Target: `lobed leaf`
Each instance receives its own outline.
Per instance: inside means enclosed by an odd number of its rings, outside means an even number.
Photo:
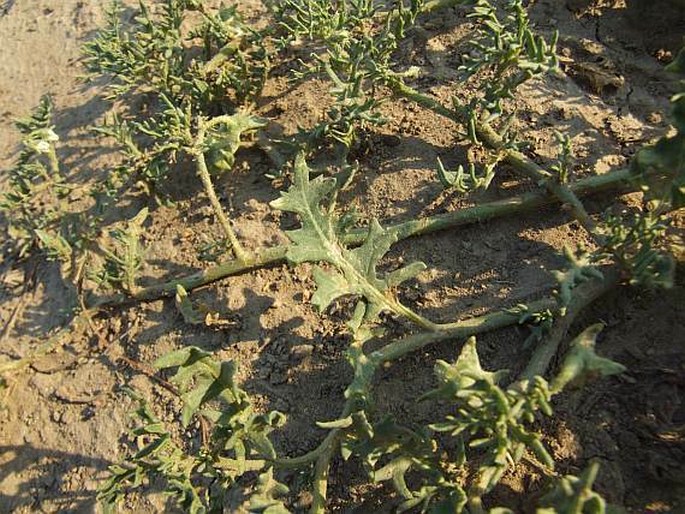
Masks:
[[[382,311],[403,313],[402,307],[390,293],[390,289],[415,276],[425,268],[424,264],[418,262],[389,273],[385,278],[380,278],[376,269],[381,259],[397,239],[397,234],[382,228],[375,219],[370,222],[368,234],[362,245],[351,250],[342,243],[336,230],[339,226],[338,219],[331,207],[321,206],[335,189],[336,180],[319,176],[310,181],[308,165],[301,154],[296,158],[294,182],[288,191],[282,193],[280,198],[270,204],[275,208],[296,213],[301,217],[302,228],[286,232],[292,243],[286,256],[292,263],[311,262],[325,262],[335,266],[335,271],[327,271],[317,267],[313,273],[318,288],[311,300],[322,311],[335,299],[345,295],[357,295],[364,299],[364,308],[356,314],[362,318],[357,328],[364,322],[374,322]]]

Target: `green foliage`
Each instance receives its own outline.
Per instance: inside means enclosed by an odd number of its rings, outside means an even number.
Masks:
[[[192,325],[199,325],[204,324],[205,318],[195,310],[188,296],[187,291],[180,284],[176,286],[175,304],[178,310],[181,314],[185,322]]]
[[[612,257],[619,263],[628,274],[630,283],[650,287],[658,287],[669,288],[673,286],[675,267],[675,262],[672,256],[662,251],[661,243],[668,227],[667,221],[665,217],[649,213],[640,213],[628,217],[616,216],[607,216],[603,228],[606,235],[606,240],[603,248],[596,254],[595,258]]]
[[[160,94],[160,99],[165,107],[156,116],[139,121],[135,119],[123,119],[115,113],[102,125],[94,129],[97,133],[111,137],[119,144],[126,159],[121,168],[120,175],[128,178],[139,177],[139,183],[149,194],[156,195],[156,188],[168,178],[174,165],[179,159],[179,154],[192,142],[191,130],[192,116],[188,105],[185,109],[178,107],[164,94]]]
[[[578,477],[568,475],[561,478],[557,483],[554,489],[545,495],[540,502],[545,508],[536,510],[537,514],[555,514],[559,513],[578,514],[604,514],[607,510],[606,502],[601,496],[591,489],[599,471],[599,466],[595,461]]]
[[[120,146],[127,160],[119,169],[120,174],[143,179],[139,183],[151,194],[157,196],[156,188],[165,182],[175,165],[194,150],[194,139],[200,120],[229,114],[241,119],[238,124],[250,117],[240,111],[260,94],[269,67],[267,51],[263,45],[263,35],[246,25],[233,7],[222,7],[216,12],[210,12],[197,0],[165,0],[159,9],[149,8],[145,2],[139,2],[139,12],[130,28],[121,25],[122,7],[116,0],[108,12],[108,24],[95,38],[84,46],[85,66],[91,77],[103,76],[110,80],[109,88],[111,100],[132,93],[148,95],[144,109],[139,115],[130,109],[112,115],[104,125],[96,129],[98,133],[112,137]],[[230,126],[216,126],[205,142],[212,171],[225,171],[233,165],[233,155],[237,149],[235,142],[241,132],[262,126],[252,123],[237,132]]]
[[[366,127],[381,124],[385,120],[376,112],[381,102],[376,96],[374,83],[383,78],[390,70],[390,60],[407,28],[413,24],[422,6],[422,1],[412,0],[406,5],[404,0],[392,3],[389,7],[369,0],[353,0],[334,3],[321,0],[285,0],[274,5],[274,14],[284,33],[281,40],[281,46],[311,44],[310,62],[301,62],[302,68],[297,77],[322,76],[329,82],[333,104],[328,110],[326,119],[312,129],[301,134],[307,147],[313,149],[321,142],[332,141],[342,145],[343,160],[356,140],[358,132]]]
[[[323,172],[314,177],[305,160],[333,153],[337,165],[353,175],[356,168],[347,161],[362,129],[384,122],[377,110],[385,99],[377,85],[398,85],[413,72],[397,72],[400,45],[426,5],[420,0],[381,2],[369,0],[284,0],[271,7],[278,26],[255,31],[242,20],[235,8],[222,6],[211,13],[200,0],[165,0],[155,3],[141,2],[130,25],[122,23],[123,5],[115,1],[108,12],[108,24],[85,48],[85,65],[91,76],[108,78],[108,97],[124,104],[97,132],[117,140],[126,159],[97,189],[114,206],[125,181],[139,180],[152,196],[192,160],[237,260],[228,264],[244,271],[271,262],[264,255],[281,251],[291,264],[312,263],[316,290],[310,300],[322,312],[347,295],[357,300],[346,326],[351,335],[347,356],[355,376],[345,391],[346,404],[339,419],[317,424],[330,432],[320,447],[299,458],[280,459],[269,435],[286,422],[280,411],[262,413],[236,381],[237,364],[217,361],[209,352],[190,346],[163,356],[154,365],[161,370],[172,370],[169,380],[183,402],[178,425],[163,423],[139,396],[138,425],[132,432],[137,450],[123,463],[112,467],[98,497],[113,513],[127,493],[159,479],[181,508],[194,514],[235,509],[234,498],[244,493],[243,510],[273,514],[286,513],[291,490],[277,480],[279,469],[314,466],[314,512],[321,512],[331,455],[339,448],[344,460],[359,458],[373,483],[386,483],[395,489],[397,511],[484,513],[482,500],[523,457],[537,461],[540,472],[554,478],[554,462],[534,428],[541,415],[550,416],[552,396],[595,377],[622,373],[624,367],[594,353],[600,326],[591,326],[574,340],[558,371],[549,381],[533,372],[530,379],[506,383],[507,371],[485,371],[481,365],[473,336],[466,342],[455,362],[437,361],[438,387],[418,399],[441,403],[425,420],[396,420],[375,411],[371,397],[374,374],[380,366],[435,341],[453,339],[514,321],[533,324],[528,342],[546,338],[570,305],[581,305],[580,284],[605,280],[596,265],[609,259],[621,264],[633,283],[667,287],[672,281],[672,261],[661,254],[667,211],[683,206],[685,95],[673,98],[676,133],[639,152],[633,164],[633,178],[643,186],[649,209],[632,220],[610,216],[592,233],[598,245],[596,252],[565,250],[567,269],[555,272],[558,306],[534,310],[525,306],[471,320],[437,325],[398,301],[395,289],[427,268],[419,261],[388,272],[380,271],[384,258],[400,235],[371,218],[364,236],[353,230],[357,218],[337,205],[341,182]],[[299,216],[300,227],[286,232],[291,245],[252,253],[243,250],[214,192],[211,178],[230,171],[245,137],[267,123],[251,113],[274,58],[285,58],[292,49],[305,56],[294,79],[321,78],[330,91],[333,103],[322,122],[287,141],[296,154],[291,185],[270,206]],[[439,162],[438,176],[442,184],[463,193],[491,185],[498,164],[513,146],[503,115],[507,102],[524,81],[556,69],[556,34],[549,42],[533,32],[521,0],[508,0],[500,10],[486,0],[478,0],[472,14],[478,34],[461,70],[481,83],[475,96],[457,112],[435,102],[431,108],[441,114],[467,111],[470,141],[478,146],[478,128],[493,120],[502,145],[492,143],[482,169],[474,163],[449,171]],[[18,123],[24,146],[1,204],[21,256],[39,244],[50,257],[69,262],[81,243],[73,228],[85,219],[67,216],[62,204],[69,191],[57,165],[50,101],[45,98],[32,116]],[[105,263],[97,279],[136,298],[151,298],[137,285],[146,254],[142,244],[149,209],[144,208],[99,249]],[[591,488],[597,472],[595,464],[579,477],[563,476],[538,512],[604,512],[604,502]],[[176,294],[176,306],[186,323],[208,326],[225,323],[194,308],[187,291],[175,279],[158,290]],[[554,186],[572,184],[570,137],[559,133],[559,157],[550,172],[540,171]],[[383,313],[411,320],[413,333],[400,340],[385,337]],[[190,277],[195,286],[212,274],[203,271]],[[423,225],[423,218],[404,225]],[[682,67],[682,54],[672,68]]]
[[[459,450],[458,461],[464,462],[469,451],[477,450],[486,454],[480,464],[470,495],[478,497],[492,490],[512,461],[516,463],[522,458],[525,449],[531,450],[541,463],[552,470],[554,464],[552,458],[540,442],[540,438],[525,427],[534,421],[536,412],[540,411],[547,415],[551,415],[550,399],[551,393],[545,380],[540,377],[519,383],[514,387],[503,389],[498,385],[506,372],[487,372],[482,369],[476,350],[475,338],[471,338],[465,345],[457,361],[453,365],[440,360],[435,366],[441,387],[424,398],[440,398],[450,402],[455,413],[447,416],[444,421],[432,424],[431,428],[438,432],[445,432],[456,438]]]
[[[15,125],[22,135],[22,148],[16,163],[7,173],[9,182],[7,191],[0,196],[0,210],[8,220],[7,231],[14,251],[19,258],[26,257],[34,248],[41,247],[47,251],[48,255],[55,258],[70,257],[69,244],[61,234],[60,224],[67,212],[64,201],[69,191],[60,172],[55,147],[59,139],[52,124],[53,105],[50,96],[43,96],[34,111],[27,117],[16,121]]]
[[[623,373],[627,368],[608,359],[598,356],[595,352],[596,339],[603,328],[604,324],[596,324],[587,328],[570,343],[570,348],[560,369],[551,386],[552,393],[556,394],[562,391],[571,384],[577,386],[581,385],[586,381],[601,377]]]
[[[240,480],[258,475],[258,482],[247,501],[251,512],[278,514],[288,512],[279,497],[286,495],[289,489],[274,479],[271,463],[275,457],[275,451],[268,437],[270,432],[285,422],[284,415],[276,411],[266,414],[256,413],[247,394],[235,381],[236,365],[232,362],[217,362],[212,355],[198,348],[188,347],[166,355],[156,361],[155,366],[160,369],[177,368],[170,381],[177,386],[183,402],[181,421],[182,427],[188,427],[193,419],[199,418],[212,426],[211,441],[205,442],[199,452],[176,443],[173,436],[145,402],[139,399],[141,405],[135,413],[143,424],[132,432],[139,450],[123,463],[110,467],[110,478],[100,489],[99,498],[112,512],[116,512],[116,506],[129,490],[142,487],[146,479],[161,478],[166,482],[166,491],[176,499],[180,507],[191,513],[222,512],[231,489]]]
[[[235,155],[242,143],[241,139],[244,135],[264,126],[266,122],[260,118],[238,110],[234,115],[217,117],[207,121],[201,120],[200,124],[209,129],[204,137],[200,151],[205,154],[210,168],[210,174],[219,175],[233,168],[235,160]]]
[[[223,7],[215,13],[210,13],[201,2],[194,0],[163,0],[159,9],[142,2],[131,26],[121,25],[123,9],[120,0],[114,0],[107,13],[107,24],[96,37],[84,45],[84,64],[91,77],[104,76],[109,78],[110,98],[116,98],[133,91],[152,92],[165,95],[177,105],[187,101],[197,108],[219,108],[220,104],[239,105],[259,94],[267,73],[266,49],[261,45],[262,36],[244,23],[234,8]],[[189,29],[184,27],[194,11],[199,11],[201,21],[195,21]]]
[[[346,219],[336,217],[333,201],[327,207],[322,205],[332,194],[336,186],[335,179],[319,176],[311,181],[304,157],[300,155],[295,164],[294,183],[288,191],[282,193],[280,198],[271,203],[273,208],[296,213],[301,217],[302,228],[286,232],[293,244],[289,247],[287,258],[291,263],[314,262],[325,262],[334,266],[335,270],[327,271],[320,267],[314,268],[314,279],[318,285],[311,302],[323,311],[336,299],[346,295],[362,296],[350,325],[355,333],[363,323],[374,323],[381,312],[388,311],[407,316],[407,311],[390,292],[394,287],[415,276],[425,268],[424,263],[416,262],[387,274],[385,278],[379,278],[376,269],[378,263],[397,239],[397,234],[384,229],[374,219],[370,224],[367,238],[360,247],[353,249],[346,248],[340,241],[341,230],[346,228]]]
[[[564,184],[568,183],[571,171],[572,152],[571,137],[568,135],[555,131],[555,136],[559,144],[557,163],[552,166],[551,170],[557,174],[557,179],[560,183]]]
[[[489,73],[489,80],[483,82],[482,95],[470,108],[475,111],[477,106],[489,121],[503,114],[502,100],[512,97],[515,90],[525,81],[548,72],[558,70],[558,59],[556,55],[557,32],[549,42],[532,31],[526,10],[521,0],[508,0],[505,4],[503,17],[499,16],[497,8],[487,0],[478,0],[469,17],[475,20],[477,27],[477,35],[470,53],[464,57],[464,64],[461,69],[467,77],[482,71]]]
[[[626,368],[594,353],[595,339],[602,326],[593,326],[581,334],[574,342],[551,386],[541,377],[516,382],[505,388],[501,385],[507,371],[488,372],[482,368],[473,337],[468,340],[454,364],[439,360],[434,368],[439,382],[438,388],[422,396],[421,401],[439,400],[449,406],[449,414],[440,420],[414,430],[386,418],[377,423],[370,422],[365,411],[357,411],[343,419],[318,425],[323,428],[342,430],[341,453],[345,460],[354,457],[361,460],[370,477],[376,482],[390,481],[401,499],[397,509],[399,513],[420,506],[422,512],[462,512],[468,503],[470,509],[480,505],[481,497],[493,489],[507,470],[530,451],[552,476],[555,462],[532,428],[539,413],[552,416],[551,398],[570,384],[578,384],[597,377],[621,373]],[[557,496],[550,495],[547,505],[564,506]],[[585,481],[586,488],[578,498],[584,498],[592,484]],[[573,488],[565,501],[576,498]],[[566,476],[568,484],[579,480]]]
[[[466,503],[466,494],[453,472],[457,470],[437,452],[437,442],[431,438],[428,430],[423,429],[417,432],[398,424],[390,418],[386,418],[378,423],[371,425],[363,411],[359,411],[344,419],[331,423],[318,423],[325,428],[340,428],[344,430],[341,446],[342,457],[346,460],[353,456],[361,460],[367,472],[373,481],[378,483],[389,481],[401,499],[396,512],[404,512],[419,506],[425,511],[432,504],[437,505],[435,512],[445,509],[449,512],[460,512]],[[420,477],[412,476],[412,483],[419,483],[417,487],[411,488],[407,482],[409,475],[416,475]]]
[[[97,279],[104,284],[111,284],[120,286],[127,293],[133,295],[137,290],[136,281],[139,270],[144,262],[144,249],[140,242],[143,234],[143,225],[148,217],[148,209],[145,208],[127,222],[125,228],[111,231],[110,235],[116,245],[111,249],[105,248],[101,249],[105,257],[105,264]]]
[[[165,479],[167,492],[178,499],[179,506],[194,514],[205,513],[202,500],[191,480],[199,463],[196,457],[186,455],[181,447],[174,442],[171,435],[144,400],[139,399],[140,404],[135,413],[142,424],[131,432],[131,436],[135,438],[137,450],[125,463],[109,466],[110,477],[99,489],[98,499],[105,507],[105,512],[117,512],[117,503],[125,497],[129,489],[135,489],[143,486],[147,477],[160,476]]]
[[[660,138],[656,143],[642,148],[631,161],[631,171],[635,182],[639,184],[644,194],[645,209],[631,215],[617,216],[607,215],[601,229],[606,238],[604,245],[596,253],[596,259],[611,257],[621,264],[631,283],[651,287],[671,288],[674,282],[675,260],[665,249],[664,239],[670,224],[667,212],[685,207],[685,81],[680,82],[680,92],[671,99],[673,122],[677,133]],[[681,65],[682,51],[669,69],[674,72],[684,74]]]
[[[483,172],[479,175],[478,171],[474,163],[469,163],[468,173],[461,164],[453,171],[446,170],[438,157],[438,177],[443,186],[447,188],[452,188],[461,193],[466,193],[478,189],[487,189],[495,176],[495,168],[497,162],[490,163],[485,166]]]
[[[631,162],[631,168],[636,180],[642,187],[651,211],[661,214],[669,210],[682,208],[685,204],[685,78],[685,67],[682,63],[685,59],[685,49],[683,49],[674,61],[667,69],[681,76],[679,91],[671,98],[672,110],[672,121],[677,133],[670,136],[665,136],[661,138],[653,145],[646,146],[639,151]]]
[[[554,314],[549,309],[539,312],[531,311],[527,305],[520,304],[508,311],[512,314],[518,316],[518,324],[523,325],[528,325],[531,332],[523,343],[523,347],[527,349],[535,343],[539,342],[548,334],[552,327],[554,322]]]

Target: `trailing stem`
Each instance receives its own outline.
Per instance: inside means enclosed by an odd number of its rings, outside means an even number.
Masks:
[[[520,151],[507,147],[502,138],[492,127],[489,123],[481,120],[476,122],[475,130],[477,137],[492,149],[503,153],[504,161],[528,177],[541,184],[561,202],[568,205],[579,222],[600,244],[603,237],[597,232],[594,222],[574,192],[571,186],[556,181],[552,174],[542,168]],[[408,86],[399,78],[393,77],[388,80],[388,84],[396,95],[409,99],[426,108],[463,126],[468,126],[469,120],[465,113],[447,108],[436,100]]]
[[[174,280],[140,289],[130,296],[118,294],[93,298],[88,305],[92,307],[111,307],[137,301],[150,301],[175,294],[178,284],[188,291],[204,286],[230,276],[241,274],[251,270],[284,262],[290,245],[281,245],[256,251],[249,261],[229,261]],[[390,226],[387,230],[396,232],[399,240],[463,226],[532,210],[555,202],[557,199],[544,192],[532,192],[452,212],[409,221]],[[606,174],[582,179],[570,185],[571,190],[577,195],[588,195],[610,190],[621,189],[627,192],[635,190],[636,186],[629,183],[631,175],[629,170],[620,170]],[[368,231],[367,229],[353,230],[342,239],[345,244],[360,245]]]

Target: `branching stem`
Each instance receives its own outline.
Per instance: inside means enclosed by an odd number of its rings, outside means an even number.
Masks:
[[[487,122],[481,121],[476,123],[475,129],[477,137],[490,148],[503,153],[505,161],[523,174],[541,184],[560,201],[568,205],[579,222],[595,239],[601,240],[601,235],[597,233],[595,224],[578,198],[571,187],[555,180],[552,174],[542,168],[520,151],[507,147],[501,136]],[[446,107],[433,98],[418,91],[407,85],[400,79],[390,78],[388,84],[396,95],[409,99],[426,108],[461,125],[467,126],[469,121],[464,113]]]
[[[121,294],[97,297],[91,300],[88,305],[92,307],[115,306],[138,301],[150,301],[175,294],[177,285],[181,285],[188,291],[204,286],[227,277],[244,273],[251,270],[284,262],[289,245],[282,245],[257,251],[248,262],[232,260],[171,281],[140,289],[131,297]],[[532,210],[555,202],[555,198],[544,192],[532,192],[456,211],[401,223],[388,227],[397,232],[399,240],[485,221],[513,214]],[[614,189],[634,190],[629,181],[631,176],[629,170],[619,170],[606,174],[582,179],[570,185],[571,190],[577,195],[587,195]],[[363,242],[368,233],[368,229],[360,229],[349,232],[344,239],[344,244],[357,245]]]
[[[412,335],[391,343],[369,354],[368,359],[372,366],[372,372],[367,374],[367,388],[372,381],[376,370],[382,365],[399,359],[433,344],[450,339],[465,339],[471,336],[517,324],[520,316],[508,311],[498,311],[484,315],[449,324],[450,328],[436,332],[426,332]],[[336,449],[341,432],[341,429],[332,429],[317,448],[299,457],[288,459],[277,459],[272,462],[276,467],[299,467],[315,462],[314,499],[310,512],[316,514],[324,513],[327,486],[328,470],[333,453]],[[575,297],[578,299],[575,307],[569,306],[568,309],[580,310],[616,284],[610,278],[603,281],[594,280],[578,286]],[[530,303],[527,307],[534,312],[559,309],[556,300],[549,298]],[[345,418],[351,414],[355,404],[354,399],[348,399],[345,403],[340,418]],[[541,373],[534,373],[538,375],[544,373],[547,363]]]

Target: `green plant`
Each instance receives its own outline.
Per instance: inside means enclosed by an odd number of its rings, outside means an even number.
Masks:
[[[469,111],[476,115],[475,111],[480,110],[479,115],[489,122],[503,114],[503,100],[512,98],[515,91],[520,85],[532,78],[558,69],[558,59],[556,54],[557,32],[549,42],[532,31],[526,10],[521,0],[508,0],[505,4],[503,17],[498,16],[498,9],[489,0],[478,0],[469,17],[475,20],[477,27],[477,36],[469,53],[464,56],[464,63],[460,69],[469,77],[481,72],[487,72],[493,80],[483,81],[482,95],[470,104]]]
[[[513,466],[533,461],[551,490],[541,501],[539,512],[605,512],[606,504],[592,488],[598,469],[594,463],[578,477],[559,476],[536,428],[541,415],[552,416],[552,397],[594,378],[622,373],[623,366],[595,354],[594,346],[602,326],[590,326],[560,351],[578,314],[595,299],[622,283],[660,287],[672,284],[673,263],[665,243],[670,211],[683,206],[685,95],[673,98],[675,133],[639,151],[630,169],[576,180],[571,172],[571,139],[560,133],[559,159],[546,170],[525,153],[525,144],[508,130],[505,112],[521,83],[556,69],[555,35],[548,41],[534,33],[521,0],[506,1],[501,10],[485,0],[478,1],[472,12],[477,38],[461,70],[481,87],[463,103],[455,90],[450,106],[410,86],[416,70],[402,71],[397,61],[398,46],[425,13],[462,2],[444,0],[399,2],[288,0],[272,6],[274,26],[257,30],[245,24],[234,7],[211,10],[198,0],[168,0],[150,7],[142,1],[132,27],[121,25],[121,3],[113,3],[106,26],[85,48],[85,68],[94,76],[108,77],[107,95],[122,102],[109,123],[95,130],[116,140],[123,149],[123,164],[93,193],[107,198],[103,205],[115,206],[125,184],[137,179],[153,197],[191,160],[225,238],[219,245],[235,259],[143,288],[138,275],[146,257],[142,242],[150,209],[144,206],[99,248],[104,266],[90,272],[100,283],[121,290],[82,298],[84,308],[74,319],[74,326],[88,325],[100,310],[172,295],[184,321],[199,329],[222,322],[203,315],[192,305],[192,290],[228,276],[284,261],[294,266],[310,262],[316,288],[310,300],[323,316],[334,303],[346,314],[346,358],[352,370],[339,417],[330,421],[312,420],[328,433],[317,447],[299,457],[281,458],[269,436],[286,422],[279,411],[261,412],[236,378],[237,364],[195,347],[186,347],[157,359],[156,368],[173,371],[170,388],[181,398],[180,428],[161,420],[145,399],[130,391],[138,403],[135,450],[123,463],[113,466],[98,498],[112,511],[129,492],[159,478],[181,508],[198,513],[237,509],[274,514],[287,512],[292,499],[283,471],[297,468],[311,476],[312,513],[325,511],[332,458],[359,459],[372,483],[388,485],[387,500],[401,511],[482,513],[485,499]],[[433,322],[399,292],[428,268],[422,261],[386,270],[384,261],[395,243],[404,239],[531,210],[554,201],[566,205],[592,241],[592,248],[565,248],[565,269],[550,272],[557,285],[544,298],[474,317],[453,313],[451,322]],[[355,168],[347,161],[361,131],[382,122],[377,107],[400,97],[456,123],[455,134],[489,154],[483,163],[462,164],[450,172],[439,162],[439,180],[463,194],[493,185],[497,168],[504,163],[539,190],[448,213],[387,225],[374,218],[362,222],[341,198]],[[294,80],[322,79],[331,86],[332,105],[322,122],[286,141],[294,158],[292,169],[284,168],[280,179],[291,182],[270,205],[297,218],[300,226],[285,232],[288,244],[248,251],[221,204],[212,182],[230,172],[246,139],[268,123],[253,111],[273,59],[284,57],[295,47],[305,54]],[[57,164],[49,102],[45,99],[31,118],[20,123],[25,147],[10,175],[11,190],[3,206],[21,254],[38,243],[53,257],[67,261],[79,247],[64,228],[67,216],[58,202],[68,191]],[[435,406],[428,419],[395,420],[375,408],[374,379],[383,366],[441,341],[464,342],[455,362],[436,362],[437,388],[416,398]],[[532,325],[524,350],[532,352],[520,376],[482,369],[474,335],[518,324]],[[631,217],[589,215],[581,199],[584,194],[629,188],[644,192],[645,209]],[[331,177],[331,170],[309,165],[329,149],[351,176]],[[51,195],[52,208],[33,208],[43,188]],[[27,365],[31,357],[0,364],[0,373]],[[263,132],[259,143],[268,148],[283,147]],[[58,338],[40,349],[41,356],[61,343]],[[563,353],[560,368],[552,369],[553,358]],[[241,505],[232,504],[235,491],[243,495]],[[388,330],[392,317],[402,320]]]
[[[281,46],[300,45],[310,50],[307,61],[300,60],[300,68],[295,75],[296,80],[311,77],[320,77],[328,83],[333,103],[328,109],[325,119],[309,130],[302,130],[296,140],[310,152],[322,145],[333,143],[337,145],[338,161],[344,164],[353,145],[357,142],[359,133],[369,127],[380,125],[385,121],[377,111],[382,102],[376,93],[374,84],[385,74],[391,65],[391,56],[404,36],[406,28],[413,24],[422,6],[422,2],[412,0],[406,6],[404,0],[387,6],[364,0],[335,3],[316,0],[288,0],[274,5],[274,15],[283,32],[279,40]]]
[[[110,467],[111,479],[101,488],[99,498],[115,513],[117,503],[129,489],[141,487],[146,479],[159,476],[166,481],[167,491],[177,498],[179,506],[192,513],[221,512],[225,494],[245,476],[259,471],[259,481],[246,503],[251,511],[272,513],[287,512],[277,497],[287,493],[287,488],[274,479],[271,463],[275,457],[275,452],[267,434],[284,423],[285,417],[277,410],[265,415],[256,413],[247,394],[235,382],[236,365],[232,362],[218,363],[207,353],[192,347],[168,354],[156,361],[155,366],[160,369],[177,368],[171,380],[177,386],[184,405],[181,418],[182,427],[187,427],[195,416],[212,425],[211,439],[204,442],[201,451],[189,453],[187,449],[175,443],[172,436],[144,400],[131,391],[130,393],[140,404],[135,414],[143,424],[131,432],[139,449],[126,463]]]
[[[98,278],[101,283],[110,284],[118,284],[125,291],[132,295],[137,290],[136,279],[140,268],[144,262],[144,250],[140,242],[143,231],[143,225],[148,217],[148,209],[144,208],[138,214],[128,221],[125,228],[112,231],[111,236],[117,247],[112,249],[102,248],[105,258],[105,264]]]
[[[84,65],[91,78],[104,77],[110,81],[108,98],[116,99],[137,94],[146,96],[144,119],[130,108],[113,114],[108,122],[95,130],[101,134],[112,137],[120,144],[126,160],[120,169],[137,179],[149,193],[157,194],[156,188],[164,183],[183,156],[193,155],[193,131],[198,131],[201,119],[233,115],[245,108],[259,95],[269,69],[268,52],[262,43],[263,36],[245,24],[234,8],[223,7],[216,12],[210,12],[203,3],[192,0],[165,0],[160,9],[152,9],[144,2],[140,2],[140,12],[131,28],[121,24],[122,4],[115,0],[108,11],[107,26],[91,41],[84,46]],[[232,154],[236,149],[231,142],[226,149],[224,135],[233,141],[231,134],[216,134],[207,141],[210,162],[218,173],[232,167]],[[212,127],[220,132],[222,125],[218,123]]]
[[[0,208],[8,219],[8,234],[19,257],[24,257],[34,248],[42,243],[56,257],[69,253],[68,244],[60,235],[54,233],[55,225],[59,223],[65,213],[63,201],[69,192],[60,170],[55,146],[59,139],[52,124],[53,103],[49,96],[44,96],[35,110],[30,116],[16,121],[15,125],[22,135],[22,149],[16,163],[9,171],[9,190],[1,196]]]

